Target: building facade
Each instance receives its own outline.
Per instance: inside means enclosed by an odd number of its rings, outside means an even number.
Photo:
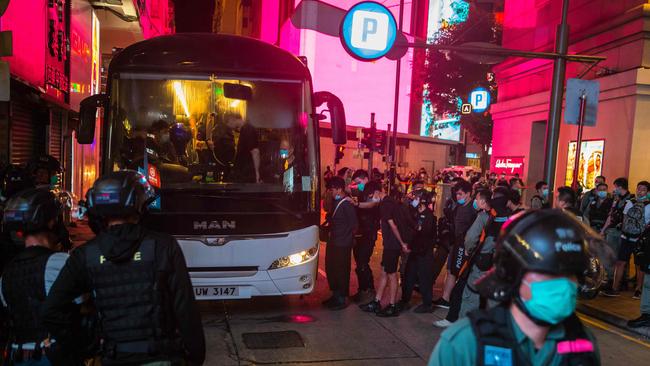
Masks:
[[[583,187],[591,188],[596,175],[605,175],[610,183],[617,177],[629,177],[632,186],[650,176],[650,160],[647,150],[650,133],[648,114],[650,110],[650,73],[647,68],[650,58],[650,44],[647,38],[647,25],[650,18],[650,2],[643,0],[610,1],[606,0],[572,0],[569,14],[570,34],[570,53],[605,56],[606,60],[591,69],[586,64],[568,63],[567,78],[581,78],[597,80],[600,84],[600,95],[596,127],[584,127],[582,152],[578,160],[578,180]],[[530,187],[543,178],[546,123],[548,117],[552,71],[552,62],[541,60],[510,59],[496,67],[496,72],[499,83],[499,102],[491,108],[495,122],[491,168],[518,165]],[[552,51],[554,47],[555,29],[560,20],[561,1],[549,0],[506,0],[505,7],[503,47],[539,51]],[[569,185],[573,178],[577,132],[577,127],[563,122],[560,132],[556,173],[556,186]]]

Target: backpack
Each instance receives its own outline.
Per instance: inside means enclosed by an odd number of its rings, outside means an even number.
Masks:
[[[649,202],[640,202],[635,199],[630,200],[632,206],[623,217],[622,232],[627,236],[634,238],[638,238],[644,231],[646,225],[645,222],[645,207]]]

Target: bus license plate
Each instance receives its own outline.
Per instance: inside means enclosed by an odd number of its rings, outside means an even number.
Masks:
[[[235,286],[215,286],[211,287],[194,287],[194,294],[197,299],[202,298],[208,298],[212,299],[221,298],[230,298],[239,296],[239,287]]]

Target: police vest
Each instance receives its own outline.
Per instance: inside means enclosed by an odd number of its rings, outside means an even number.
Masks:
[[[105,353],[109,355],[117,353],[147,353],[151,355],[172,353],[174,350],[170,342],[173,332],[173,322],[169,320],[168,306],[171,306],[166,273],[157,270],[156,261],[155,239],[145,238],[134,253],[131,260],[117,263],[109,261],[102,253],[97,245],[91,245],[86,248],[86,259],[96,307],[99,314]]]
[[[45,271],[48,260],[54,252],[47,248],[36,246],[27,248],[17,255],[7,266],[3,275],[2,286],[3,295],[8,306],[12,330],[15,336],[15,343],[20,344],[31,342],[38,343],[47,338],[48,332],[41,324],[41,311],[46,298],[45,285]]]
[[[503,306],[497,306],[486,311],[482,310],[475,311],[468,314],[474,334],[477,340],[477,366],[492,365],[507,365],[526,366],[531,365],[531,361],[524,357],[519,349],[512,326],[508,309]],[[565,330],[565,337],[558,341],[556,353],[561,355],[561,366],[585,366],[598,365],[594,345],[588,338],[582,324],[574,313],[562,323]]]

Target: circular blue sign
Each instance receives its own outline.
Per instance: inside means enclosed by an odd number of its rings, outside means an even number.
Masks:
[[[340,35],[341,42],[348,53],[359,60],[366,61],[374,61],[386,55],[392,48],[397,37],[397,25],[393,15],[384,5],[371,1],[366,1],[354,5],[346,14],[341,24]]]
[[[488,109],[491,103],[491,98],[490,94],[488,90],[482,87],[478,87],[470,93],[469,102],[472,106],[472,111],[478,113],[483,112]]]

